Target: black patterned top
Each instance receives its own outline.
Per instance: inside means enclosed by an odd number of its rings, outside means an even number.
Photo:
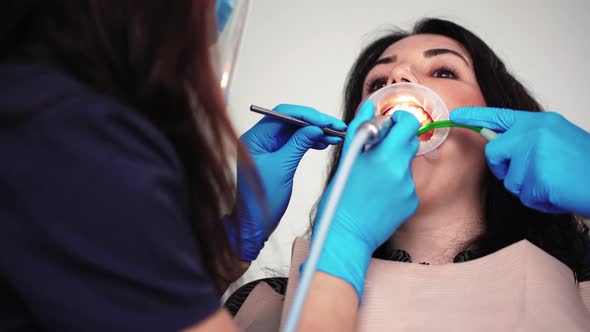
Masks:
[[[408,252],[400,249],[388,250],[378,249],[373,256],[374,258],[392,261],[405,262],[412,263],[412,259]],[[456,255],[452,263],[459,263],[468,261],[474,259],[474,255],[470,250],[465,250]],[[429,265],[429,262],[419,262],[419,264]]]

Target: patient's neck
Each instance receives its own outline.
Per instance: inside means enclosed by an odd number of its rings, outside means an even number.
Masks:
[[[445,203],[430,207],[421,205],[414,216],[407,220],[394,234],[390,240],[390,247],[394,249],[402,249],[409,253],[413,262],[426,262],[430,264],[444,264],[453,262],[454,257],[461,251],[466,249],[465,245],[481,233],[484,227],[483,220],[483,210],[480,197],[473,196],[467,196],[463,199]]]

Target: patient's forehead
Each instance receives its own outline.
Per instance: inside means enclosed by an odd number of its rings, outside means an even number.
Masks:
[[[452,50],[460,53],[471,65],[471,58],[468,53],[460,43],[455,40],[445,36],[433,34],[420,34],[414,35],[402,39],[392,44],[382,53],[381,57],[394,56],[392,55],[401,56],[405,55],[410,56],[416,56],[421,54],[426,50],[443,48]]]

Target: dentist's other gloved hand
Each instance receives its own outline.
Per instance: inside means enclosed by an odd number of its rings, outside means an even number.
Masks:
[[[590,165],[590,133],[576,126],[557,113],[528,112],[494,108],[474,107],[457,109],[450,113],[451,120],[457,123],[488,128],[503,133],[488,143],[485,152],[491,170],[497,178],[504,181],[504,186],[511,192],[519,197],[523,204],[531,208],[547,213],[574,213],[585,216],[590,216],[590,176],[588,176],[588,165]]]
[[[393,114],[394,126],[385,138],[376,146],[358,156],[351,172],[336,212],[316,269],[343,279],[351,284],[361,299],[367,269],[373,252],[388,239],[402,223],[416,212],[418,201],[411,172],[411,162],[417,153],[419,142],[416,135],[420,125],[416,118],[408,112],[400,111]],[[373,118],[375,111],[373,103],[367,99],[361,107],[357,116],[349,125],[343,148],[342,156],[346,155],[353,138],[361,123]],[[331,190],[332,183],[328,187],[320,204],[316,221],[320,219],[325,201]]]
[[[300,127],[266,116],[239,138],[250,153],[253,163],[259,174],[265,202],[260,202],[258,193],[253,189],[252,182],[245,175],[243,171],[244,160],[238,160],[238,196],[234,213],[240,221],[241,241],[241,258],[247,261],[252,261],[257,257],[271,233],[275,229],[286,210],[292,193],[294,174],[304,154],[310,149],[322,150],[333,144],[340,144],[343,138],[325,135],[320,127],[327,127],[341,131],[346,129],[345,123],[340,120],[317,111],[308,107],[282,104],[273,109],[276,111],[308,122],[316,126]],[[230,235],[238,233],[229,229]]]

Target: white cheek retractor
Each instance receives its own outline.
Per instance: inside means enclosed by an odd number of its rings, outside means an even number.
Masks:
[[[449,112],[443,100],[433,91],[425,86],[413,83],[398,83],[389,85],[378,90],[369,97],[376,107],[376,115],[387,115],[391,116],[394,112],[402,110],[409,112],[417,118],[422,127],[428,124],[436,121],[449,120]],[[449,128],[440,128],[428,132],[419,137],[420,143],[419,149],[417,155],[423,155],[433,160],[438,155],[436,149],[445,140],[449,133]]]

